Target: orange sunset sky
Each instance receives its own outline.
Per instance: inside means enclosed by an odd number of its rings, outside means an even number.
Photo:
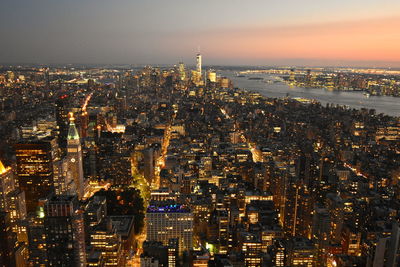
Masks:
[[[17,1],[5,0],[0,11],[0,34],[4,37],[0,45],[0,62],[61,63],[110,63],[139,64],[172,64],[182,60],[190,64],[199,46],[203,55],[205,64],[268,65],[346,65],[400,67],[400,1],[396,0],[246,0],[207,0],[197,1],[171,0],[132,1],[126,0],[81,0],[59,1],[43,0],[31,1],[25,0]]]

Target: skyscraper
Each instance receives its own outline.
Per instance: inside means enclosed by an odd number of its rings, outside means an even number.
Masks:
[[[41,214],[42,215],[38,216],[34,213],[30,213],[27,220],[28,224],[27,230],[28,238],[29,260],[30,266],[47,266],[46,238],[44,224],[44,215],[43,210]],[[41,208],[43,209],[43,205]]]
[[[0,212],[0,266],[15,266],[15,254],[14,249],[16,245],[16,238],[14,233],[12,232],[11,227],[9,221],[9,214],[6,212]]]
[[[180,62],[179,65],[179,77],[181,81],[182,79],[182,81],[186,79],[186,75],[185,66],[183,62]]]
[[[216,83],[217,79],[217,75],[215,71],[211,69],[207,71],[207,79],[209,82]]]
[[[196,56],[196,69],[200,79],[201,79],[202,73],[202,56],[199,52]]]
[[[56,100],[55,105],[55,113],[57,124],[59,131],[59,141],[58,139],[60,146],[61,147],[65,148],[66,144],[66,140],[67,126],[68,128],[67,121],[68,116],[67,105],[68,101],[70,100],[67,95],[62,95]]]
[[[20,142],[15,145],[15,150],[17,165],[17,173],[19,186],[21,190],[25,192],[27,212],[32,212],[36,210],[39,199],[44,198],[50,193],[54,191],[54,187],[53,180],[54,176],[53,171],[53,165],[57,148],[57,143],[55,138],[51,137],[47,137],[39,140],[35,139],[27,139]]]
[[[83,198],[85,191],[85,182],[83,170],[82,156],[82,152],[81,147],[80,138],[74,122],[74,118],[72,113],[70,117],[70,122],[68,134],[67,139],[67,155],[69,167],[72,176],[75,183],[76,188],[79,199]]]
[[[121,237],[117,233],[115,225],[113,225],[111,220],[105,221],[97,225],[91,230],[90,237],[90,244],[93,250],[101,252],[107,267],[108,266],[120,266],[124,264],[123,258]]]
[[[85,237],[84,232],[84,224],[83,213],[79,208],[79,203],[76,196],[66,195],[50,195],[47,200],[44,207],[44,223],[46,239],[48,262],[50,266],[77,266],[81,267],[86,266]]]
[[[183,205],[177,204],[156,203],[149,206],[146,213],[147,223],[147,240],[152,241],[158,241],[163,242],[164,245],[168,245],[169,239],[178,238],[179,246],[179,253],[183,253],[183,251],[192,249],[193,235],[193,214],[189,208]]]
[[[15,185],[14,180],[12,173],[11,168],[5,168],[5,167],[1,161],[0,162],[0,209],[5,209],[7,206],[7,195],[15,189]]]

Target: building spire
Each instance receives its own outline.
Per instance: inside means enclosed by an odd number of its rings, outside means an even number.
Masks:
[[[7,171],[7,170],[1,161],[0,159],[0,175],[6,173]]]
[[[72,112],[69,113],[70,116],[69,121],[70,119],[70,123],[68,133],[67,139],[70,140],[79,140],[80,138],[74,122],[75,119]]]

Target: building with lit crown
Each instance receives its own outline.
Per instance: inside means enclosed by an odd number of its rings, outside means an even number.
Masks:
[[[67,139],[67,156],[69,164],[69,169],[74,180],[79,200],[84,197],[85,191],[85,182],[83,168],[82,155],[82,151],[81,147],[80,138],[74,122],[74,118],[72,115],[70,118],[70,124]]]

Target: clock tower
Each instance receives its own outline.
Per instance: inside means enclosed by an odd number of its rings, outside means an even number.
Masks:
[[[80,139],[78,132],[75,125],[74,120],[73,113],[70,113],[70,121],[68,134],[67,139],[67,150],[68,168],[73,178],[77,191],[78,198],[81,199],[83,198],[85,190],[85,181],[83,171],[82,153]]]

